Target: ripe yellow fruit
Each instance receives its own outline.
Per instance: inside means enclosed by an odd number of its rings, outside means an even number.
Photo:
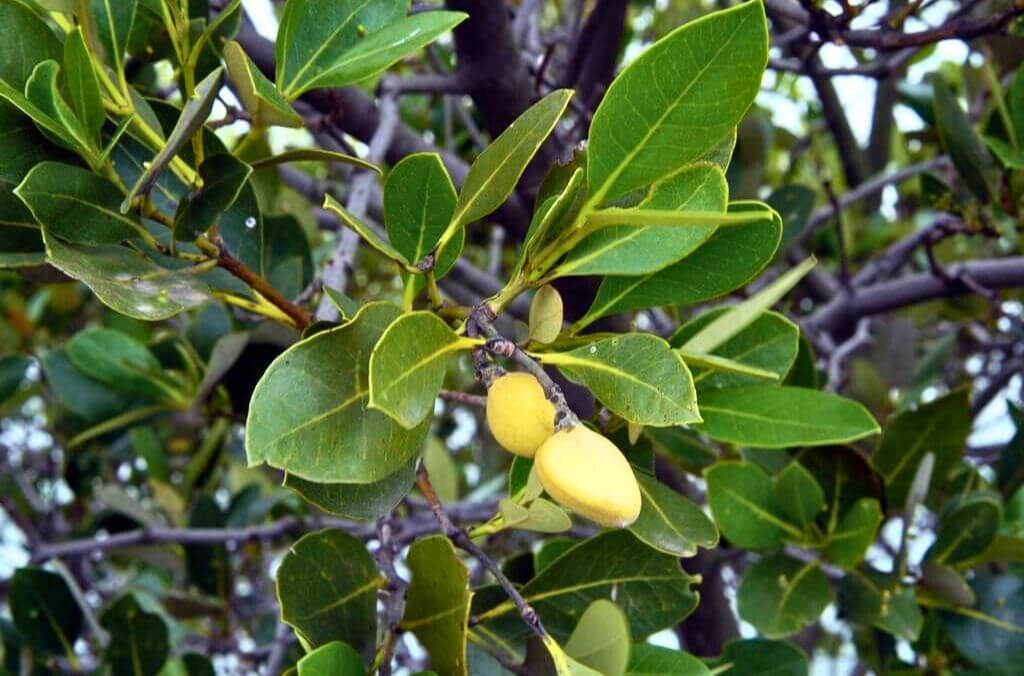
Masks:
[[[554,431],[555,407],[546,397],[543,388],[534,376],[526,373],[513,372],[495,379],[488,391],[486,410],[487,423],[494,437],[501,446],[513,454],[532,458],[538,447],[550,438]]]
[[[641,509],[642,499],[638,483],[629,463],[616,446],[606,438],[584,426],[580,425],[574,428],[557,432],[537,450],[535,465],[541,484],[556,501],[580,515],[606,527],[624,528],[636,521]]]

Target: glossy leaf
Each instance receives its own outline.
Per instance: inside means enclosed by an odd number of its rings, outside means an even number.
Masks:
[[[65,38],[63,61],[66,85],[72,109],[93,141],[98,141],[106,118],[102,102],[99,82],[94,69],[93,58],[86,45],[81,28],[76,28]]]
[[[174,224],[174,235],[176,239],[184,241],[194,240],[214,226],[222,215],[236,202],[253,169],[230,153],[217,153],[206,158],[198,170],[204,186],[197,192],[188,196],[179,203]]]
[[[369,407],[385,413],[407,429],[412,429],[421,424],[432,413],[436,397],[441,388],[451,356],[472,346],[475,341],[459,337],[435,314],[428,312],[416,312],[404,315],[388,327],[373,350],[370,360],[369,387]]]
[[[744,329],[712,350],[711,355],[731,360],[741,365],[775,374],[777,379],[784,378],[793,366],[799,351],[799,328],[783,315],[773,312],[764,312]],[[755,383],[758,379],[750,375],[702,367],[684,355],[684,359],[690,367],[698,393],[712,389],[720,389]],[[683,325],[668,341],[674,347],[681,346],[704,327],[727,312],[728,308],[716,308]]]
[[[58,574],[35,567],[24,567],[16,570],[10,582],[9,595],[9,606],[16,628],[29,644],[43,651],[68,656],[73,655],[73,647],[83,627],[84,619],[81,609],[63,577]]]
[[[687,557],[695,555],[698,547],[713,548],[718,544],[718,531],[714,523],[698,505],[656,479],[638,471],[636,477],[639,484],[643,502],[639,519],[628,528],[635,536],[654,548],[677,557]]]
[[[794,634],[809,624],[816,621],[832,598],[832,591],[827,579],[816,562],[804,562],[782,554],[777,554],[761,559],[748,569],[737,591],[737,604],[740,617],[754,625],[764,636],[775,637]]]
[[[307,535],[298,540],[284,557],[277,572],[277,593],[281,606],[281,618],[310,645],[316,647],[340,640],[356,648],[365,658],[374,648],[376,637],[376,595],[383,582],[373,559],[359,540],[340,530],[322,530]]]
[[[614,225],[602,228],[587,237],[571,251],[557,270],[558,276],[597,274],[622,275],[636,275],[654,272],[686,257],[708,239],[717,228],[717,221],[711,218],[711,223],[701,222],[675,227],[652,225]],[[684,168],[654,185],[645,200],[636,207],[636,216],[642,216],[643,212],[655,210],[677,214],[685,218],[688,212],[699,212],[703,214],[724,213],[728,202],[728,189],[724,173],[717,167],[709,163],[698,163]]]
[[[542,362],[556,366],[570,379],[587,387],[605,406],[624,419],[641,425],[664,426],[693,423],[700,420],[692,379],[686,365],[664,340],[653,335],[636,333],[599,340],[568,352],[542,354]]]
[[[401,624],[403,630],[412,631],[429,654],[431,667],[440,674],[467,675],[466,645],[470,603],[473,595],[469,583],[469,573],[458,557],[450,540],[441,534],[418,540],[409,550],[408,564],[412,577],[407,591],[405,612]]]
[[[104,304],[125,315],[148,321],[162,320],[203,304],[210,299],[208,286],[196,277],[176,274],[171,270],[159,267],[150,259],[132,249],[112,245],[93,247],[64,243],[49,234],[44,234],[48,262],[71,277],[85,283]]]
[[[0,4],[0,79],[18,92],[22,92],[26,81],[37,64],[49,59],[60,61],[62,54],[62,46],[55,33],[27,4],[5,1]]]
[[[456,210],[451,223],[441,238],[440,246],[444,246],[460,228],[483,218],[499,208],[511,194],[527,166],[557,123],[571,99],[572,91],[563,89],[552,92],[525,111],[482,152],[477,157],[471,166],[459,193]]]
[[[979,555],[989,547],[996,537],[1003,515],[1002,505],[997,496],[985,493],[980,493],[969,496],[953,509],[941,517],[935,535],[935,540],[928,554],[929,559],[940,563],[955,564]]]
[[[250,464],[267,463],[308,481],[324,483],[370,483],[383,480],[407,465],[417,454],[426,433],[425,424],[407,431],[383,413],[369,408],[368,364],[371,352],[384,331],[400,314],[398,308],[386,303],[373,303],[363,307],[352,321],[337,328],[318,333],[292,346],[270,365],[253,392],[246,429],[246,449]]]
[[[677,558],[653,550],[626,531],[609,531],[591,538],[571,548],[542,570],[521,589],[524,598],[538,611],[547,629],[557,637],[567,637],[591,602],[599,598],[608,598],[616,588],[616,602],[629,619],[631,635],[640,638],[674,624],[690,613],[697,603],[696,597],[689,587],[691,581],[679,567]]]
[[[118,188],[104,179],[86,170],[71,165],[54,162],[43,162],[32,169],[15,191],[47,233],[76,244],[113,244],[138,235],[142,227],[137,219],[120,213],[118,208],[122,194]],[[68,213],[75,213],[75,218],[68,218]]]
[[[859,564],[875,540],[883,515],[878,501],[872,498],[862,498],[850,507],[839,522],[834,532],[829,535],[825,554],[831,561],[844,568],[852,568]]]
[[[963,455],[971,425],[971,415],[967,390],[959,389],[913,410],[898,413],[888,421],[880,443],[870,461],[885,479],[887,496],[892,505],[900,506],[904,504],[914,475],[923,456],[931,452],[935,458],[930,485],[932,489],[942,484]]]
[[[602,283],[594,300],[583,319],[573,326],[578,330],[609,314],[663,305],[688,305],[709,300],[744,286],[760,273],[775,255],[782,233],[782,221],[774,217],[771,221],[766,221],[720,229],[695,251],[678,262],[651,274],[629,277],[607,277]],[[749,208],[764,209],[761,205],[754,203],[730,204],[730,210]]]
[[[626,672],[626,676],[708,676],[712,673],[701,660],[685,652],[648,644],[637,644],[632,647],[630,658]]]
[[[286,474],[284,484],[297,492],[306,500],[326,512],[344,518],[358,520],[370,520],[378,518],[390,512],[409,492],[415,480],[417,458],[413,457],[406,465],[390,475],[370,483],[323,483],[310,481],[292,474]]]
[[[631,644],[628,621],[623,612],[611,601],[604,599],[597,599],[585,610],[572,634],[564,645],[564,652],[578,662],[605,676],[623,676],[630,658]]]
[[[359,654],[348,645],[339,641],[335,641],[324,645],[310,652],[301,658],[296,665],[297,676],[365,676],[365,668]]]
[[[753,464],[736,462],[721,462],[706,471],[704,476],[707,483],[708,501],[718,527],[724,536],[737,546],[756,549],[777,547],[786,539],[801,538],[801,529],[780,516],[773,481],[761,468]]]
[[[122,73],[124,69],[124,60],[133,26],[139,0],[90,0],[90,11],[99,39],[107,63],[115,73]]]
[[[756,96],[767,59],[768,36],[762,3],[750,2],[691,21],[658,41],[631,64],[611,84],[594,116],[590,132],[588,182],[592,202],[599,203],[654,182],[708,152],[739,122]]]
[[[807,656],[798,648],[789,642],[764,639],[733,640],[726,645],[722,655],[716,662],[716,667],[725,670],[715,672],[734,676],[809,676],[809,662]]]
[[[228,75],[243,106],[252,117],[252,125],[259,129],[274,126],[293,127],[297,128],[303,125],[302,119],[271,81],[266,78],[237,42],[231,41],[225,45],[223,53]]]
[[[699,424],[699,430],[717,440],[749,446],[764,448],[823,445],[851,441],[878,433],[879,427],[869,412],[859,402],[820,391],[786,386],[753,385],[704,393],[699,401],[703,422]]]
[[[3,252],[31,251],[33,249],[18,245],[14,240],[20,237],[21,243],[28,244],[24,233],[14,233],[7,226],[36,230],[34,240],[40,244],[35,249],[42,250],[40,237],[37,230],[37,224],[28,208],[13,192],[32,168],[41,162],[60,158],[63,153],[45,139],[30,119],[24,116],[15,108],[0,101],[0,171],[0,227],[5,231],[0,237]]]
[[[144,610],[132,594],[127,594],[116,601],[105,610],[101,617],[101,624],[113,638],[106,649],[105,660],[113,676],[142,676],[159,673],[170,654],[169,630],[160,615]]]

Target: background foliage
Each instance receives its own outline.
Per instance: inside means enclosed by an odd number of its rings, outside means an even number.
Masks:
[[[1024,121],[1019,1],[806,1],[488,0],[406,1],[0,0],[0,506],[4,515],[0,668],[6,673],[212,674],[515,673],[603,674],[1016,673],[1024,652],[1024,479],[1021,209]],[[502,452],[483,424],[484,387],[496,365],[537,374],[566,421],[582,420],[615,441],[636,472],[644,507],[628,529],[601,529],[544,496],[527,460]]]

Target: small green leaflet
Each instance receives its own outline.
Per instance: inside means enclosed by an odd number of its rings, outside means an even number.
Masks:
[[[300,128],[303,124],[302,118],[295,112],[291,105],[262,73],[236,41],[230,41],[225,45],[223,53],[229,77],[245,110],[252,116],[252,125],[257,128],[267,128],[271,126],[278,126]]]
[[[654,478],[642,472],[636,472],[636,477],[640,486],[643,502],[641,513],[636,522],[628,528],[631,532],[651,547],[678,557],[687,557],[695,555],[698,547],[713,548],[718,544],[718,530],[712,521],[699,506]]]
[[[791,635],[818,619],[832,598],[832,589],[817,561],[803,562],[783,554],[776,554],[762,559],[753,565],[746,573],[737,591],[737,603],[740,616],[758,628],[766,637],[777,637]]]

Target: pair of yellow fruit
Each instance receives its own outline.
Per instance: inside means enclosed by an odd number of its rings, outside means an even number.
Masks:
[[[511,453],[533,459],[537,475],[546,492],[564,507],[603,526],[622,528],[632,524],[638,517],[641,507],[641,495],[638,484],[628,461],[611,441],[581,424],[569,429],[554,432],[555,406],[547,399],[540,383],[530,374],[512,372],[497,378],[489,387],[486,410],[488,425],[497,442]]]

